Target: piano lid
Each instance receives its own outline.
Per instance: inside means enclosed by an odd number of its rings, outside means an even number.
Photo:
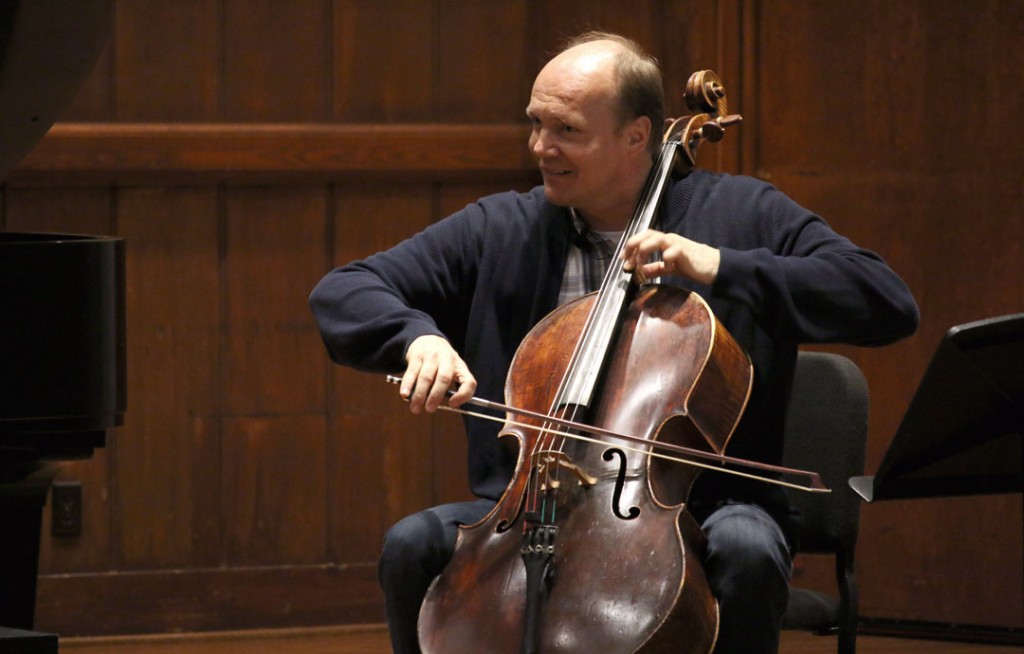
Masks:
[[[3,0],[0,4],[0,181],[32,149],[71,103],[82,82],[92,70],[111,33],[113,8],[111,0]]]
[[[126,407],[124,243],[122,238],[53,234],[0,233],[0,446],[10,442],[11,435],[95,431],[122,425]]]

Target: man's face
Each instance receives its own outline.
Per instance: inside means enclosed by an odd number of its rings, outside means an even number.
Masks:
[[[586,217],[598,219],[592,227],[608,229],[609,225],[601,223],[609,216],[617,217],[624,205],[629,215],[636,200],[636,190],[623,177],[637,150],[632,144],[637,137],[628,122],[624,127],[617,113],[617,93],[610,58],[603,56],[573,56],[570,51],[551,61],[537,77],[526,112],[532,126],[528,147],[539,165],[548,199],[556,205],[577,207]]]

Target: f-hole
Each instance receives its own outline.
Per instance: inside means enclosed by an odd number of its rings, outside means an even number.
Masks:
[[[623,513],[620,507],[621,498],[626,476],[627,462],[625,453],[620,448],[610,448],[604,452],[602,456],[605,461],[610,461],[617,456],[619,460],[619,467],[614,488],[612,502],[612,509],[614,514],[619,518],[625,520],[632,520],[638,517],[641,512],[638,506],[631,506],[626,514]]]

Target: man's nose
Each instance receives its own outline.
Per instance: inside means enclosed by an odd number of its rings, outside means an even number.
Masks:
[[[530,150],[535,156],[540,157],[546,154],[549,150],[548,141],[543,129],[532,132],[530,139]]]

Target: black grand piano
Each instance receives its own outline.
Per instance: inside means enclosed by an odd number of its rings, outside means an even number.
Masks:
[[[122,424],[126,405],[124,328],[125,324],[124,243],[118,238],[60,234],[15,233],[1,229],[7,224],[0,204],[0,580],[0,651],[35,652],[56,651],[56,637],[32,633],[42,516],[50,487],[63,460],[87,458],[106,443],[106,431]],[[83,79],[90,73],[110,34],[112,10],[111,0],[5,0],[0,3],[0,185],[4,185],[9,171],[35,146],[70,103]]]
[[[42,511],[50,484],[56,475],[59,460],[89,458],[95,448],[105,446],[106,430],[122,425],[126,404],[124,326],[125,322],[124,242],[118,238],[0,232],[0,491],[0,577],[0,625],[25,629],[32,628]]]

